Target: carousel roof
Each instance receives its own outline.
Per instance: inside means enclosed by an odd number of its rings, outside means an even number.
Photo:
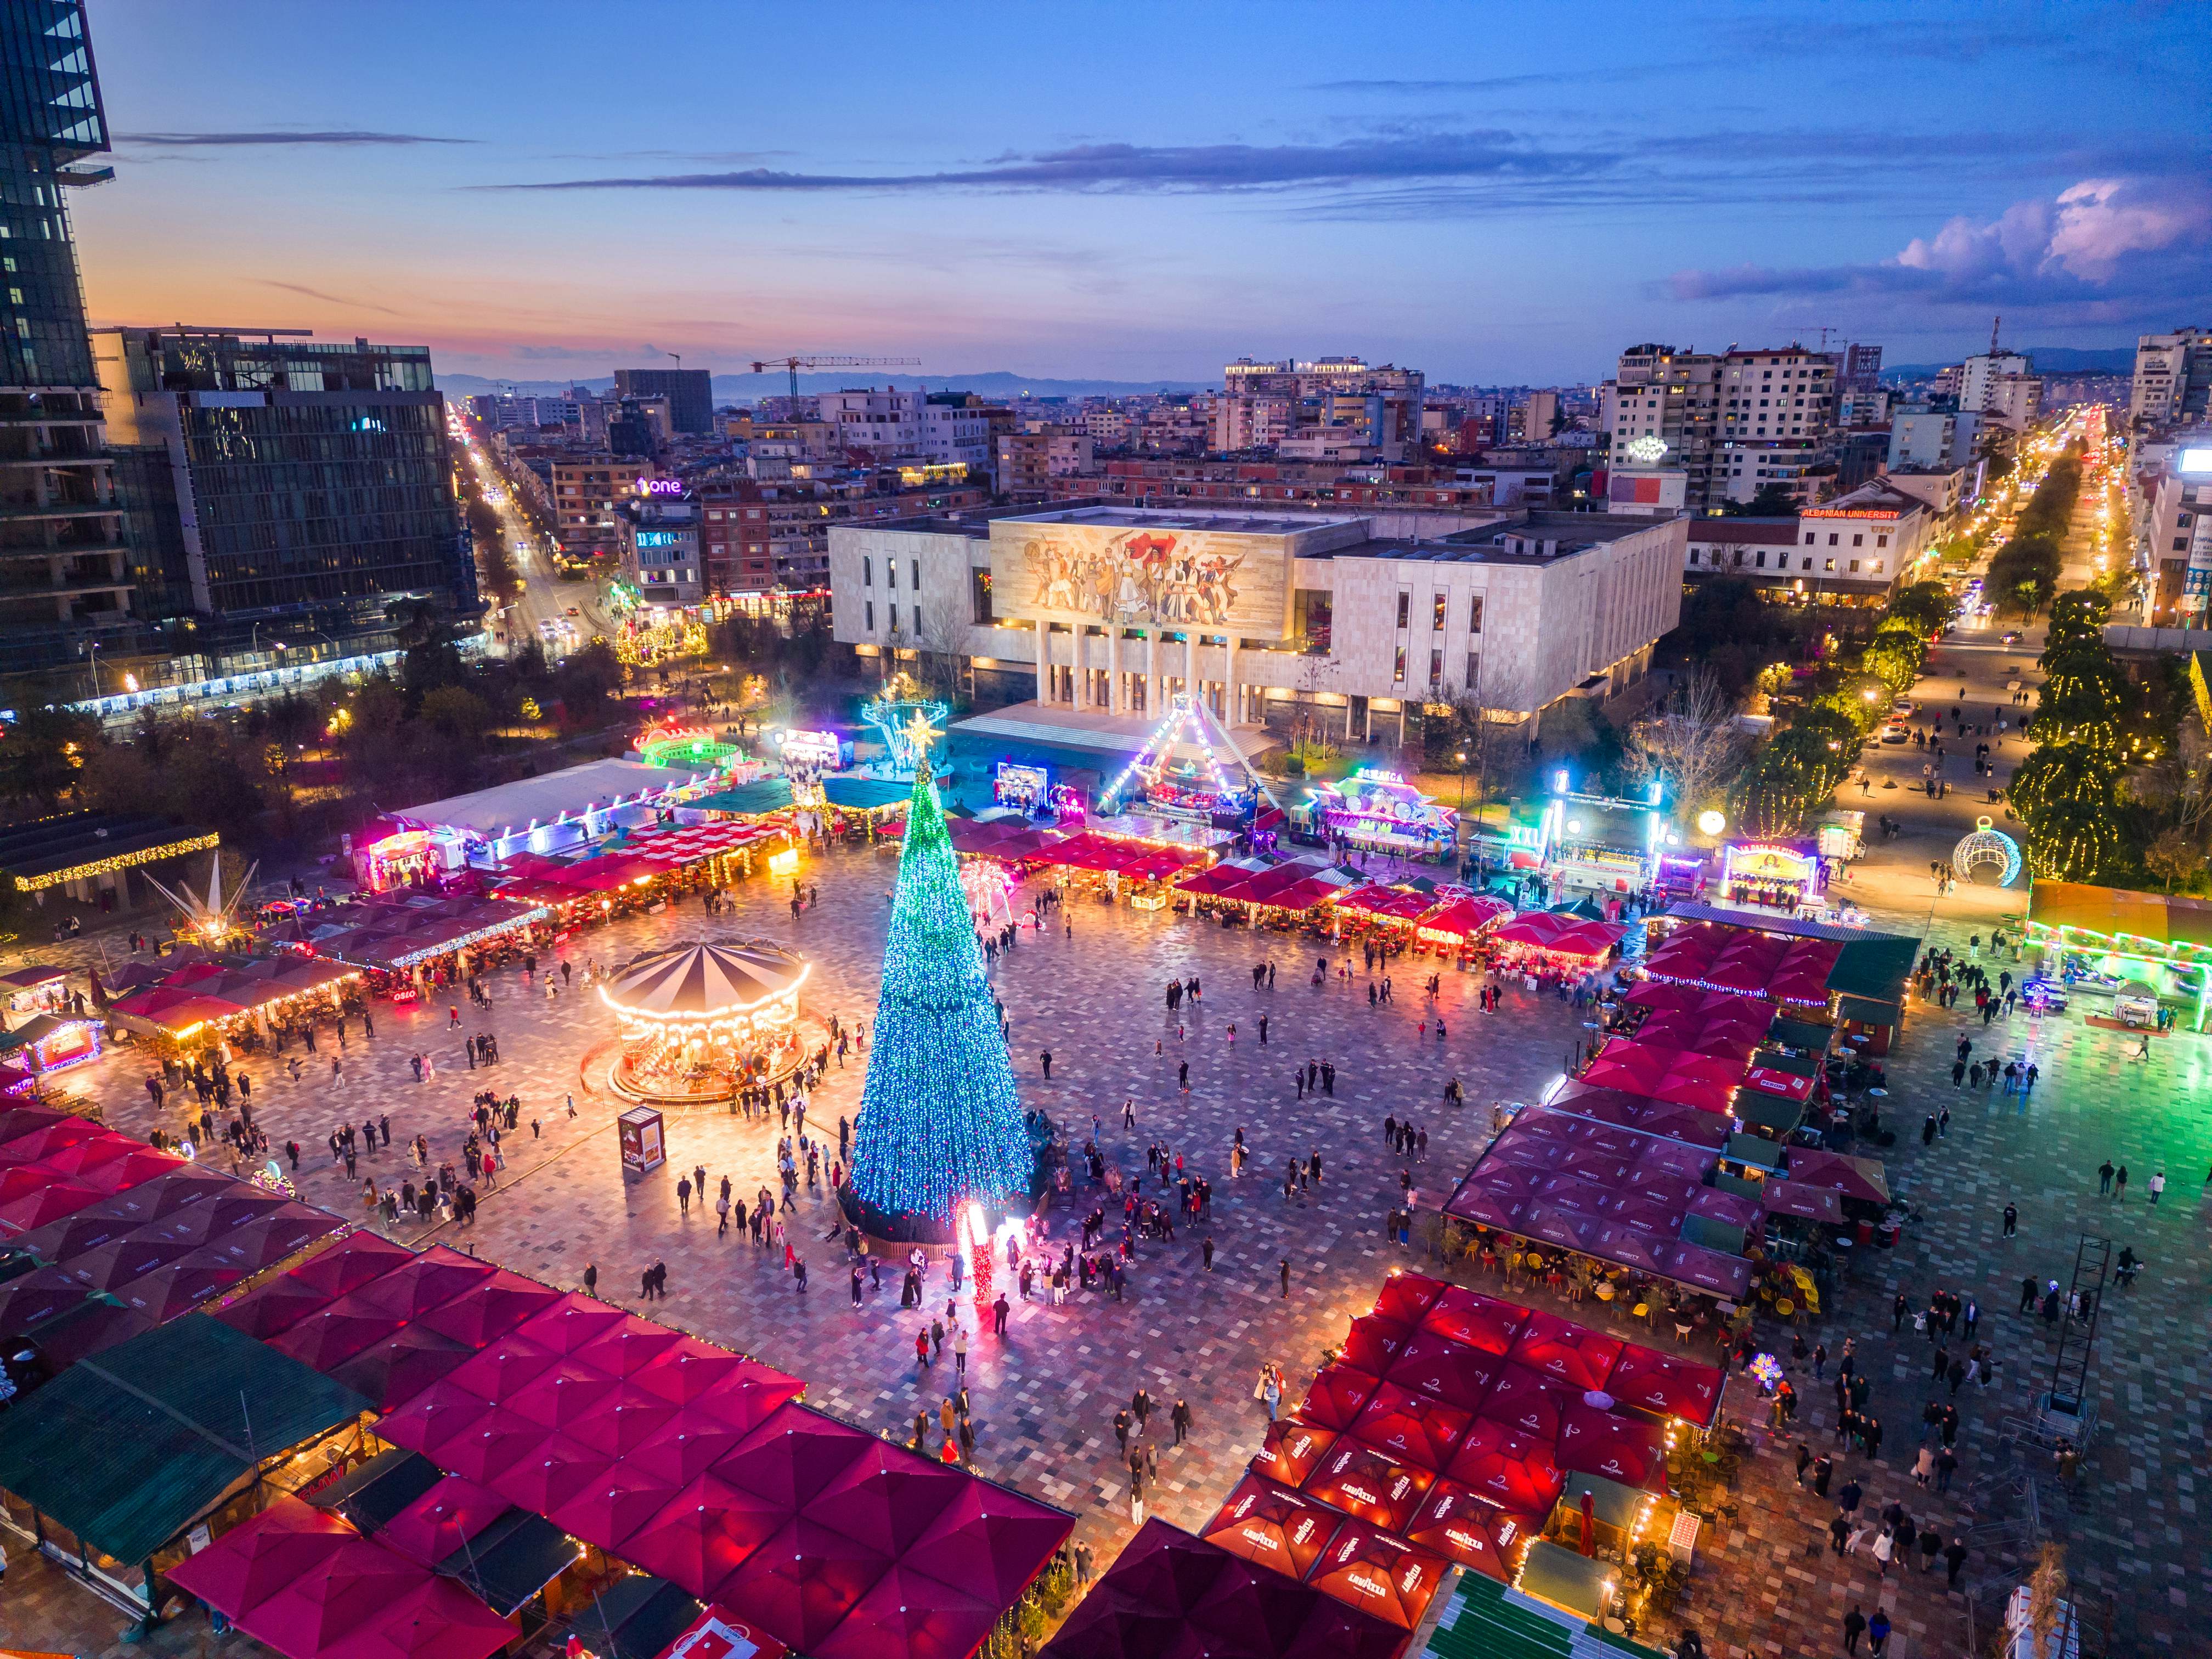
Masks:
[[[610,1005],[623,1012],[648,1016],[709,1016],[740,1010],[796,990],[811,971],[811,965],[795,953],[764,939],[721,944],[698,942],[641,956],[613,974],[602,995]]]

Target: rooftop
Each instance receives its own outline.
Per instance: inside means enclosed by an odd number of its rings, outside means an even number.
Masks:
[[[1602,546],[1667,524],[1666,518],[1530,510],[1492,524],[1436,538],[1376,538],[1310,555],[1316,557],[1355,557],[1492,564],[1542,564]]]
[[[1723,545],[1768,546],[1794,544],[1796,539],[1798,521],[1796,517],[1712,518],[1696,520],[1689,534],[1692,541]]]
[[[1304,532],[1333,526],[1353,526],[1364,523],[1364,515],[1330,516],[1305,513],[1215,512],[1176,509],[1147,509],[1115,506],[1082,506],[1016,514],[1019,522],[1223,533],[1280,534]]]

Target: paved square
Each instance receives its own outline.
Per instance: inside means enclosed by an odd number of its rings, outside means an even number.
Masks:
[[[1052,1111],[1079,1144],[1098,1117],[1103,1146],[1133,1175],[1156,1139],[1214,1182],[1212,1225],[1142,1249],[1122,1304],[1095,1293],[1018,1305],[1007,1340],[976,1337],[969,1360],[981,1471],[1072,1510],[1103,1561],[1130,1529],[1129,1477],[1111,1419],[1139,1386],[1160,1403],[1152,1510],[1187,1527],[1207,1518],[1258,1445],[1265,1416],[1251,1391],[1261,1360],[1282,1361],[1297,1389],[1395,1264],[1432,1265],[1382,1237],[1402,1167],[1381,1144],[1385,1115],[1422,1122],[1431,1144],[1412,1176],[1425,1204],[1444,1196],[1486,1139],[1491,1101],[1528,1099],[1554,1079],[1583,1030],[1565,1003],[1511,989],[1497,1015],[1475,1011],[1475,977],[1445,969],[1439,1002],[1422,994],[1432,957],[1394,962],[1391,1000],[1370,1009],[1364,973],[1313,986],[1314,941],[1075,901],[997,969],[1024,1103]],[[2077,1233],[2099,1230],[2151,1258],[2138,1288],[2112,1301],[2096,1375],[2105,1425],[2070,1501],[2043,1494],[2043,1524],[2070,1538],[2075,1577],[2111,1601],[2114,1652],[2200,1648],[2208,1560],[2193,1485],[2204,1444],[2203,1359],[2208,1340],[2197,1169],[2212,1157],[2203,1040],[2162,1039],[2148,1064],[2129,1064],[2124,1039],[2063,1018],[2002,1022],[1975,1042],[2035,1054],[2044,1079],[2028,1103],[1951,1090],[1952,1014],[1917,1006],[1892,1091],[1900,1132],[1890,1179],[1919,1212],[1899,1250],[1876,1257],[1810,1340],[1856,1334],[1889,1437],[1865,1487],[1951,1533],[1967,1526],[1985,1620],[2026,1557],[2002,1486],[2014,1465],[2005,1442],[2048,1360],[2042,1326],[2012,1315],[2021,1274],[2066,1277]],[[610,1102],[580,1085],[579,1060],[613,1032],[596,994],[574,988],[549,1002],[514,971],[497,977],[492,1011],[379,1007],[374,1039],[349,1031],[342,1086],[329,1079],[330,1036],[301,1081],[252,1063],[257,1113],[274,1141],[302,1143],[301,1195],[360,1217],[359,1194],[324,1144],[339,1120],[389,1115],[393,1148],[361,1163],[381,1183],[410,1174],[399,1149],[419,1131],[439,1158],[457,1156],[475,1089],[520,1096],[523,1128],[504,1144],[514,1164],[470,1228],[410,1229],[566,1286],[596,1262],[601,1295],[633,1303],[641,1268],[665,1257],[671,1294],[651,1314],[806,1377],[811,1402],[871,1429],[902,1431],[950,1390],[951,1358],[919,1378],[895,1275],[853,1308],[824,1195],[802,1190],[790,1231],[813,1271],[801,1296],[775,1250],[717,1237],[711,1206],[678,1212],[677,1176],[699,1164],[745,1195],[772,1180],[775,1127],[702,1109],[670,1119],[670,1166],[640,1185],[620,1179]],[[1729,1528],[1705,1542],[1683,1612],[1716,1653],[1839,1651],[1837,1620],[1852,1600],[1892,1607],[1900,1655],[1960,1651],[1966,1607],[1937,1571],[1877,1577],[1864,1555],[1843,1562],[1824,1548],[1830,1507],[1790,1482],[1787,1440],[1770,1447],[1762,1424]],[[821,902],[798,920],[764,884],[715,918],[696,904],[579,935],[568,959],[605,964],[685,938],[776,937],[812,956],[811,1012],[868,1018],[896,863],[888,848],[810,860]],[[1927,1346],[1909,1326],[1893,1340],[1887,1304],[1898,1287],[1922,1300],[1940,1284],[1978,1297],[2002,1366],[1997,1386],[1964,1397],[1963,1470],[1948,1500],[1919,1492],[1909,1479]],[[73,1075],[124,1128],[156,1126],[127,1050]],[[854,1054],[816,1094],[808,1123],[830,1138],[857,1101],[865,1057]],[[116,1617],[73,1589],[39,1599],[77,1612],[85,1652],[108,1645]],[[1283,1160],[1321,1153],[1326,1182],[1303,1202],[1282,1197]],[[1825,1447],[1833,1397],[1802,1377],[1803,1435]],[[2135,1176],[2124,1205],[2099,1200],[2093,1166],[2110,1154]],[[1299,1098],[1291,1074],[1310,1058],[1336,1066],[1335,1095]],[[468,1068],[460,1037],[494,1030],[505,1058],[482,1075]],[[1954,1109],[1948,1134],[1924,1151],[1912,1129],[1939,1096]],[[1188,1445],[1166,1444],[1164,1410],[1180,1396],[1195,1416]],[[1203,998],[1166,1018],[1165,981],[1195,974]],[[1240,1124],[1255,1154],[1242,1181],[1229,1178],[1225,1151]],[[2160,1208],[2144,1203],[2144,1181],[2163,1162],[2174,1182]],[[2002,1240],[1998,1213],[2008,1198],[2021,1207],[2020,1237]],[[166,1651],[204,1642],[199,1626],[157,1638]],[[1928,932],[1926,915],[1876,915],[1877,924]],[[1456,1074],[1471,1104],[1455,1112],[1441,1097]],[[410,1055],[433,1054],[435,1078],[417,1084]],[[1275,966],[1273,988],[1254,990],[1251,968]],[[1210,1275],[1199,1256],[1207,1231],[1218,1248]],[[1758,1416],[1739,1383],[1731,1414]],[[1076,1224],[1055,1210],[1055,1242]]]

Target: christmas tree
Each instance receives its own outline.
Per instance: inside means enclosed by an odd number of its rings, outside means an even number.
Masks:
[[[1032,1164],[1028,1136],[971,916],[931,769],[925,763],[917,769],[902,850],[874,1030],[853,1155],[852,1186],[860,1200],[887,1215],[948,1222],[969,1200],[994,1205],[1026,1192]],[[920,754],[935,735],[918,716],[908,730]]]

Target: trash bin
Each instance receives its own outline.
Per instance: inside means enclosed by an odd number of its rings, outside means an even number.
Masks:
[[[1901,1232],[1901,1222],[1893,1218],[1884,1222],[1880,1229],[1878,1241],[1881,1247],[1886,1249],[1894,1248],[1898,1243]]]
[[[1856,1223],[1856,1243],[1863,1249],[1873,1243],[1875,1236],[1875,1224],[1869,1221],[1862,1220]]]

